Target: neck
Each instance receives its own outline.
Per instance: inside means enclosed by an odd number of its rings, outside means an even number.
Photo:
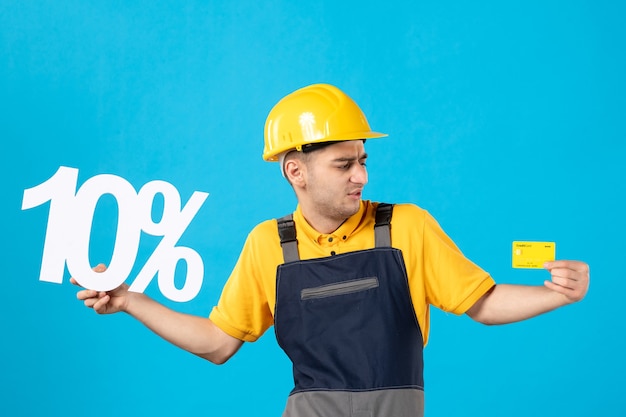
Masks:
[[[313,212],[309,212],[302,207],[302,212],[303,216],[307,222],[312,227],[317,231],[324,234],[329,234],[333,232],[339,228],[348,218],[336,219]]]

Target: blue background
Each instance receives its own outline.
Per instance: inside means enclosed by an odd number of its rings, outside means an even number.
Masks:
[[[487,327],[433,310],[431,340],[425,351],[427,416],[620,415],[626,414],[624,341],[620,302],[623,297],[625,212],[626,8],[618,1],[514,1],[508,2],[414,1],[377,2],[357,1],[32,1],[3,0],[0,4],[0,176],[2,183],[2,279],[0,367],[0,414],[14,416],[155,415],[280,415],[291,386],[290,366],[277,347],[271,331],[257,343],[247,345],[226,365],[217,367],[165,343],[126,315],[99,317],[75,300],[75,287],[38,281],[47,217],[47,205],[21,212],[22,191],[45,181],[62,165],[80,169],[79,184],[101,172],[121,176],[138,188],[150,180],[163,179],[176,186],[185,202],[196,189],[211,194],[179,243],[200,252],[205,264],[205,279],[201,294],[188,304],[164,300],[154,282],[146,292],[179,311],[206,316],[216,301],[248,232],[257,222],[287,213],[295,207],[295,197],[275,165],[261,160],[264,120],[272,105],[288,92],[311,83],[326,82],[340,86],[360,104],[374,129],[389,133],[391,138],[368,141],[370,183],[365,198],[394,202],[413,202],[429,210],[468,256],[501,282],[541,284],[547,272],[511,269],[512,240],[556,240],[558,258],[587,260],[592,268],[592,286],[585,301],[529,321],[501,327]],[[90,251],[94,263],[111,256],[116,218],[115,200],[105,196],[97,207]],[[158,238],[144,237],[136,265],[139,269],[158,242]]]

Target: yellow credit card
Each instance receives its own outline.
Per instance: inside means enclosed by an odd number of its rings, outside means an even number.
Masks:
[[[512,247],[512,264],[513,268],[543,268],[543,264],[548,261],[555,261],[556,247],[555,242],[545,242],[523,241],[514,241]]]

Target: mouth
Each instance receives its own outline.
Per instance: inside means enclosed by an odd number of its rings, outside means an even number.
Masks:
[[[348,194],[349,197],[355,199],[360,199],[362,195],[362,189],[358,189],[360,190],[356,190],[349,193]]]

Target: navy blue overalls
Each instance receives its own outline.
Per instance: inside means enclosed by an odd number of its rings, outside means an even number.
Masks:
[[[309,260],[299,260],[294,222],[291,215],[277,220],[285,262],[277,268],[277,287],[275,313],[275,332],[279,344],[292,361],[295,387],[290,394],[283,417],[414,417],[423,415],[423,363],[422,352],[423,340],[410,297],[406,270],[401,251],[390,246],[390,224],[393,205],[379,204],[376,216],[375,237],[375,248]]]

